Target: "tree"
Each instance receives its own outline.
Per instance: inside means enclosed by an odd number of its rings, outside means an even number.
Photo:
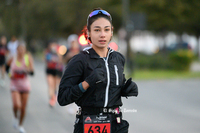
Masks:
[[[22,35],[24,32],[28,38],[41,38],[45,39],[53,37],[66,37],[70,34],[75,33],[79,35],[85,24],[86,26],[86,20],[88,15],[94,7],[101,7],[111,13],[113,20],[113,24],[116,32],[122,25],[122,0],[110,0],[108,1],[104,0],[100,1],[96,0],[87,0],[83,1],[77,0],[31,0],[14,0],[10,5],[6,5],[5,0],[0,2],[0,21],[1,27],[1,31],[9,35]],[[138,1],[134,0],[130,0],[130,12],[144,12],[147,16],[148,25],[147,29],[153,31],[158,32],[173,31],[177,33],[187,32],[191,34],[200,35],[200,18],[199,14],[200,8],[200,0],[142,0]]]
[[[199,36],[200,34],[200,15],[199,17],[198,13],[200,10],[200,1],[196,0],[152,0],[148,1],[144,0],[138,1],[134,1],[132,0],[131,8],[132,6],[132,11],[138,11],[146,13],[148,17],[148,29],[154,31],[158,32],[173,31],[180,34],[181,33],[185,32]]]

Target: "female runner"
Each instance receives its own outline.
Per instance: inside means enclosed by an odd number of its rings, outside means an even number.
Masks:
[[[49,105],[52,107],[55,106],[56,102],[56,98],[57,88],[58,87],[57,85],[60,81],[60,79],[62,75],[63,65],[60,57],[57,52],[58,44],[54,42],[50,42],[52,43],[49,43],[48,48],[45,52],[46,71],[46,74],[48,86],[49,101]]]
[[[122,106],[122,102],[121,97],[136,96],[138,95],[138,89],[136,84],[130,79],[126,80],[124,74],[123,75],[125,61],[124,57],[119,53],[107,47],[111,39],[113,32],[112,20],[111,16],[107,11],[97,8],[92,11],[89,15],[87,19],[87,36],[88,40],[93,44],[88,48],[79,54],[74,56],[68,64],[65,71],[60,83],[58,97],[58,101],[61,106],[67,105],[71,103],[75,102],[80,108],[76,116],[75,126],[74,133],[97,133],[127,133],[128,131],[129,123],[125,120],[122,119],[122,113],[119,106]]]
[[[71,34],[68,38],[68,43],[70,47],[69,48],[65,54],[64,59],[65,64],[66,64],[70,61],[72,57],[80,52],[80,47],[78,41],[78,35],[74,34]]]
[[[33,61],[31,54],[26,52],[26,47],[24,42],[19,42],[19,44],[17,48],[17,53],[16,57],[13,57],[9,59],[7,63],[6,69],[7,73],[9,71],[10,80],[11,96],[12,96],[13,110],[14,116],[13,125],[15,129],[19,129],[20,133],[25,133],[25,131],[22,125],[25,116],[27,103],[31,87],[30,86],[30,82],[28,78],[28,75],[32,75],[34,74]],[[10,72],[9,70],[10,68]]]

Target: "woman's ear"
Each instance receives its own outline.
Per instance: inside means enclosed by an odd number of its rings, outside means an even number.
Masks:
[[[113,30],[114,28],[112,26],[111,31],[111,36],[113,36]]]

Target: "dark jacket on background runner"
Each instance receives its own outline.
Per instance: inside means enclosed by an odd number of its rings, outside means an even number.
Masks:
[[[6,45],[4,45],[0,44],[0,66],[4,65],[6,60],[6,54],[8,50]]]

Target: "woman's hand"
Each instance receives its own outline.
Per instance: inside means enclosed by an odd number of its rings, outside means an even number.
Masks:
[[[138,87],[136,83],[132,81],[132,78],[129,78],[126,82],[122,88],[121,96],[127,97],[130,96],[137,96],[138,94]]]
[[[93,87],[99,83],[103,82],[104,80],[105,82],[105,78],[103,69],[101,67],[97,67],[97,68],[92,71],[92,72],[85,80],[89,85],[89,86],[93,88]]]
[[[82,84],[83,89],[86,90],[89,88],[89,84],[85,81],[83,81]]]

